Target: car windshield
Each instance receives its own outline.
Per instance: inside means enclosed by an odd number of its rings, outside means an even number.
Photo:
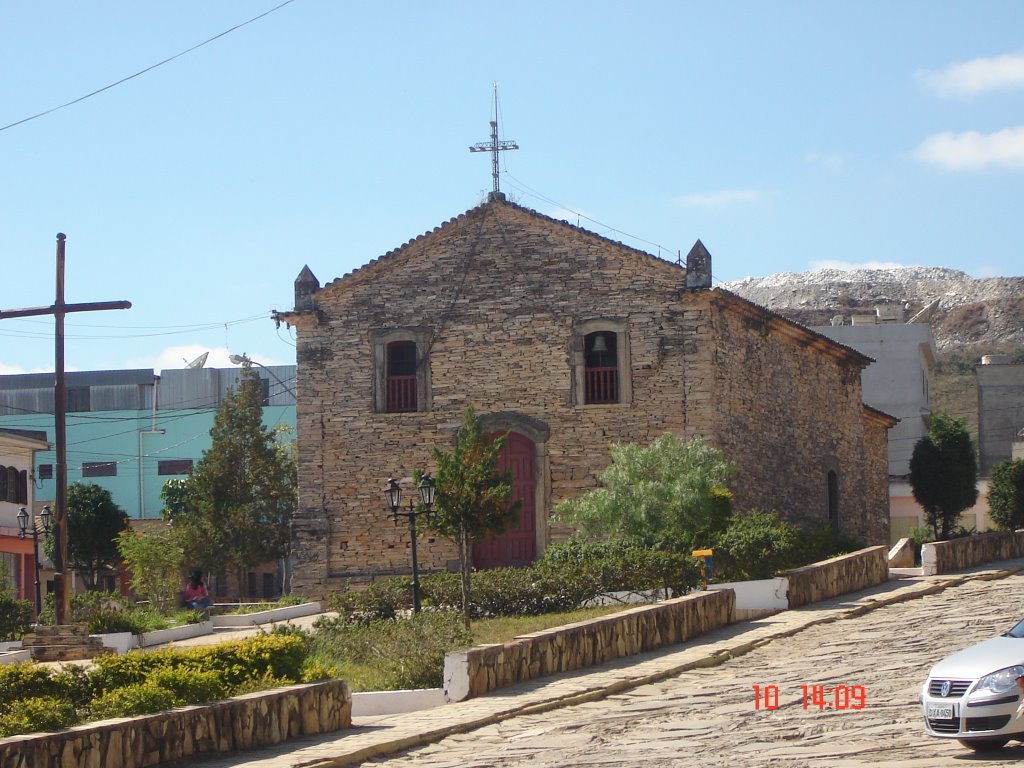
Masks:
[[[1003,635],[1006,636],[1016,638],[1024,638],[1024,620],[1023,619],[1007,632]]]

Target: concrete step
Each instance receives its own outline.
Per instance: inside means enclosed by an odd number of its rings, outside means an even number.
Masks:
[[[26,635],[22,640],[22,647],[29,650],[36,661],[62,661],[90,659],[107,651],[101,640],[89,636],[86,625],[62,625],[60,626],[39,626],[33,634]]]

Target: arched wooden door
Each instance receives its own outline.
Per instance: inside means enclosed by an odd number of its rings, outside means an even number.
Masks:
[[[500,470],[512,470],[512,487],[511,502],[521,501],[518,526],[495,538],[486,540],[474,545],[472,555],[474,566],[478,569],[512,566],[524,566],[533,563],[536,551],[536,519],[534,467],[535,459],[535,446],[530,439],[518,433],[510,432],[502,452],[499,463]]]

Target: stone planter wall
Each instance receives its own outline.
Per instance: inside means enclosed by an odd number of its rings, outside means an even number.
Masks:
[[[320,602],[309,602],[302,604],[282,607],[246,614],[220,614],[212,616],[212,627],[246,627],[313,615],[320,613]]]
[[[948,573],[963,570],[980,564],[1024,557],[1024,531],[996,532],[979,534],[947,541],[926,543],[922,548],[922,567],[924,575]]]
[[[153,715],[96,722],[55,733],[14,736],[0,740],[0,768],[28,768],[58,766],[65,768],[146,768],[174,761],[192,763],[195,757],[229,753],[274,745],[295,737],[329,732],[351,726],[351,700],[348,684],[342,680],[294,686],[241,696],[208,705],[186,707]]]
[[[790,609],[860,590],[888,581],[888,552],[885,546],[875,546],[785,572],[781,575],[787,578],[789,585],[788,603]]]
[[[609,616],[518,637],[507,643],[482,646],[446,656],[444,676],[446,698],[450,701],[459,701],[524,681],[584,667],[682,642],[730,623],[734,617],[735,595],[730,589],[692,594],[654,605],[638,607]]]

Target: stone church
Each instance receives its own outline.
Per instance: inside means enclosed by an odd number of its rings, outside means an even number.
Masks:
[[[515,498],[522,500],[519,527],[473,550],[476,567],[527,564],[568,533],[550,521],[555,505],[595,487],[612,442],[647,443],[663,433],[708,440],[738,469],[731,483],[736,510],[774,510],[793,521],[833,526],[872,545],[888,542],[887,431],[896,420],[862,404],[860,374],[872,359],[711,284],[711,256],[698,240],[684,267],[509,202],[496,192],[487,201],[324,287],[306,267],[295,282],[295,309],[276,316],[296,329],[299,504],[294,530],[295,591],[319,597],[354,582],[410,572],[410,537],[407,524],[391,522],[382,490],[389,477],[402,479],[406,498],[415,492],[411,479],[415,469],[432,469],[432,447],[450,448],[467,407],[472,405],[490,433],[510,433],[502,462],[513,471]],[[452,542],[421,530],[416,542],[422,571],[452,568],[457,556]]]

